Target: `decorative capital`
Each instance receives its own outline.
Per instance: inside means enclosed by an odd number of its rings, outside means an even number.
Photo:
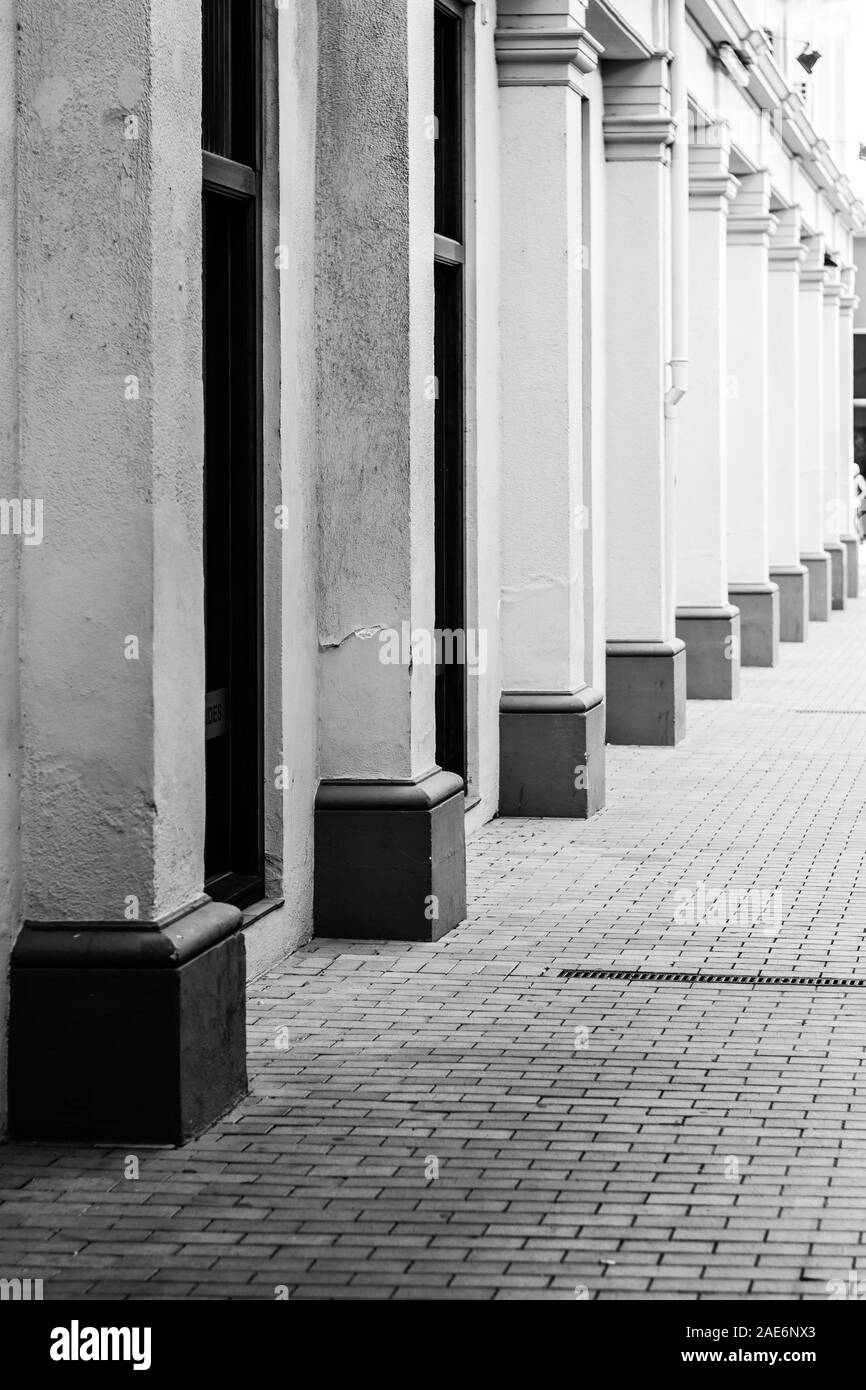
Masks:
[[[770,247],[770,240],[778,225],[777,218],[772,214],[756,214],[734,211],[728,218],[728,243],[734,245]]]
[[[580,91],[578,75],[590,73],[597,67],[602,47],[571,14],[538,16],[530,13],[500,13],[500,26],[496,29],[494,37],[499,73],[499,86],[567,86]],[[560,22],[545,27],[544,20]]]
[[[771,272],[781,272],[787,270],[799,272],[806,257],[805,249],[801,246],[777,245],[774,237],[770,244],[769,256]]]
[[[776,232],[780,220],[770,212],[771,185],[768,171],[762,170],[744,176],[740,181],[739,187],[728,221],[728,243],[734,245],[769,246],[770,237]]]
[[[841,266],[841,275],[842,295],[840,303],[840,309],[844,314],[852,316],[859,305],[860,299],[856,292],[857,267],[853,266]]]
[[[729,173],[712,173],[701,171],[690,174],[689,185],[689,202],[692,209],[699,210],[727,212],[730,204],[736,196],[739,182],[735,176]]]
[[[726,213],[730,202],[735,197],[739,187],[739,181],[730,171],[730,132],[726,122],[695,124],[691,132],[689,151],[689,203],[693,211],[712,211]]]
[[[803,244],[806,255],[801,271],[800,279],[802,288],[823,294],[826,279],[825,256],[825,239],[822,233],[805,239]]]
[[[771,238],[769,256],[771,272],[793,272],[799,274],[800,268],[806,257],[806,250],[801,239],[801,210],[799,206],[787,207],[776,213],[777,226]]]
[[[671,116],[663,113],[639,113],[631,115],[606,115],[603,120],[606,161],[670,163],[671,149],[676,135],[677,125]]]
[[[836,279],[830,279],[828,273],[825,273],[825,279],[823,291],[825,304],[832,306],[841,304],[843,293],[841,284]]]

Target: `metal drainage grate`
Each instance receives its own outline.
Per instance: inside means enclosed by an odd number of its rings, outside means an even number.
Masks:
[[[743,984],[750,985],[826,987],[839,988],[862,988],[866,983],[866,978],[820,976],[744,974],[703,972],[627,970],[574,968],[560,970],[559,979],[594,979],[696,984]]]
[[[819,708],[815,709],[798,709],[793,712],[802,715],[823,714],[861,716],[866,715],[866,709],[862,710],[856,709],[842,709]]]

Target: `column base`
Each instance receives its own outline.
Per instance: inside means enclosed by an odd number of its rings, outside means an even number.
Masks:
[[[801,562],[809,572],[809,621],[825,622],[830,621],[832,605],[831,561],[826,551],[801,554]]]
[[[246,1094],[245,957],[239,910],[207,900],[166,924],[25,923],[12,953],[9,1055],[9,1124],[12,1137],[40,1141],[181,1144],[205,1130]]]
[[[741,610],[741,662],[744,667],[773,667],[778,664],[780,652],[780,610],[778,585],[774,583],[729,584],[729,597]]]
[[[834,611],[844,610],[847,606],[847,549],[841,542],[829,542],[824,546],[831,560],[832,607]]]
[[[799,565],[770,568],[770,579],[779,586],[780,632],[780,641],[785,642],[801,643],[806,640],[808,633],[809,611],[809,573],[806,566]]]
[[[606,672],[607,741],[612,745],[676,746],[686,734],[686,689],[687,683],[686,650],[683,640],[675,639],[669,642],[608,642],[607,647]]]
[[[320,784],[315,807],[314,934],[319,937],[419,941],[437,941],[466,917],[464,790],[461,777],[437,769],[422,779],[411,783],[329,782]]]
[[[847,551],[847,598],[858,598],[860,594],[859,568],[860,560],[860,541],[856,536],[850,535],[841,536],[841,542]]]
[[[586,818],[600,810],[605,804],[605,713],[602,694],[586,686],[579,692],[563,695],[537,693],[503,694],[500,707],[500,816]]]
[[[687,698],[702,700],[730,700],[738,698],[740,691],[740,613],[736,607],[678,607],[676,614],[676,636],[685,643],[687,656]]]

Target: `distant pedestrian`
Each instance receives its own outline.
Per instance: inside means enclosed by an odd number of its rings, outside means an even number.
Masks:
[[[858,535],[861,541],[866,537],[866,480],[859,468],[855,466],[854,471],[854,481],[856,496],[857,518],[857,527]]]

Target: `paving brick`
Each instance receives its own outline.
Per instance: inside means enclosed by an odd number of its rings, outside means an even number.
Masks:
[[[866,975],[866,723],[832,711],[861,708],[866,672],[866,600],[811,628],[807,644],[786,646],[778,669],[744,671],[740,701],[690,703],[688,738],[676,749],[608,748],[608,807],[591,821],[495,820],[468,841],[468,921],[436,944],[314,941],[249,988],[251,1095],[212,1130],[180,1151],[145,1151],[138,1183],[123,1180],[123,1151],[9,1145],[0,1150],[0,1272],[51,1273],[50,1298],[269,1298],[284,1283],[293,1299],[568,1299],[585,1283],[592,1299],[805,1299],[825,1296],[825,1281],[866,1266],[866,1196],[861,1183],[866,1136],[865,991],[559,977],[563,968]],[[726,921],[686,924],[675,917],[676,905],[702,883],[711,894],[776,893],[782,921],[773,933],[729,910]],[[276,1021],[291,1020],[292,1047],[285,1053],[269,1047]],[[426,1179],[429,1158],[438,1159],[439,1177]]]

